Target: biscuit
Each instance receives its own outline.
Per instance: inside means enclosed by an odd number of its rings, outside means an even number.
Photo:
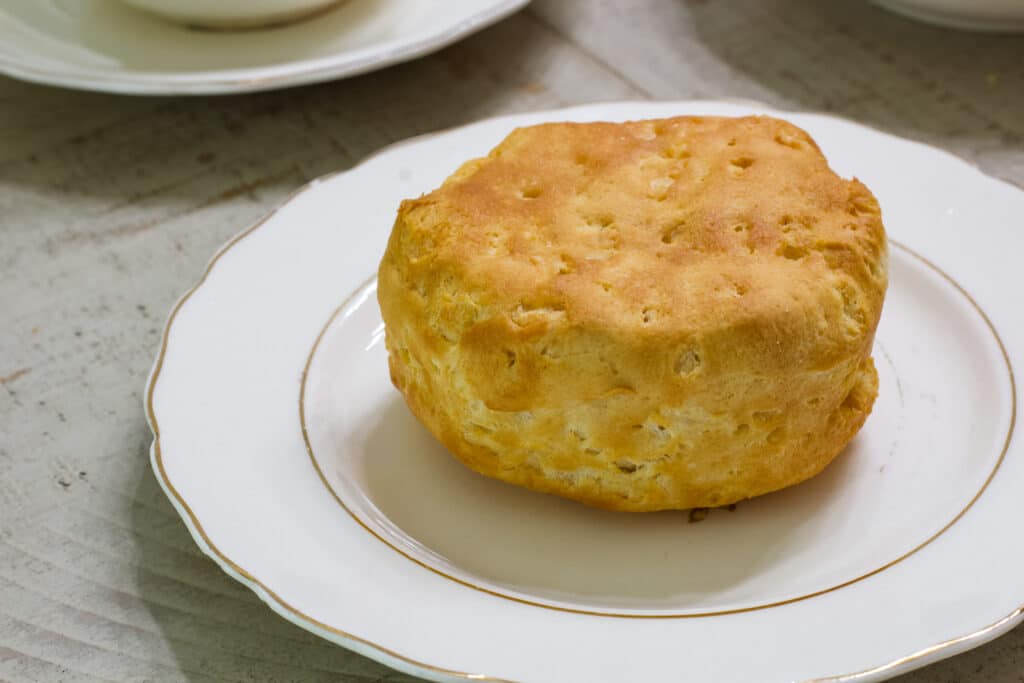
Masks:
[[[463,464],[484,475],[606,509],[640,511],[724,505],[798,483],[820,472],[856,434],[871,411],[879,383],[870,354],[887,284],[887,244],[877,200],[861,182],[836,176],[809,134],[775,118],[680,117],[623,123],[552,123],[515,130],[486,157],[466,162],[436,191],[402,203],[379,271],[378,299],[384,320],[391,378],[416,416]]]

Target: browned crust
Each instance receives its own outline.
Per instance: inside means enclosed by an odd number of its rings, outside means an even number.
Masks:
[[[796,483],[820,471],[853,438],[871,409],[878,383],[869,353],[886,286],[886,242],[877,202],[864,185],[835,175],[808,134],[788,123],[769,118],[679,118],[629,123],[549,124],[516,130],[487,157],[466,163],[439,190],[402,204],[379,274],[379,291],[393,380],[419,419],[464,463],[483,474],[610,509],[648,510],[725,504]]]

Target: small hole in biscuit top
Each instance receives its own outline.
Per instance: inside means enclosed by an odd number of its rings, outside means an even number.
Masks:
[[[782,427],[778,427],[769,433],[766,439],[769,444],[775,445],[780,443],[784,440],[785,436],[785,429]]]
[[[661,156],[668,159],[683,160],[687,159],[691,156],[688,143],[683,140],[678,140],[673,142],[669,142],[661,151]]]
[[[807,250],[790,244],[785,244],[781,250],[781,255],[788,260],[799,260],[807,255]]]
[[[666,244],[670,244],[674,242],[677,236],[684,232],[686,228],[686,221],[681,221],[663,230],[661,237],[661,241]]]
[[[515,366],[517,362],[517,357],[515,353],[511,350],[505,348],[504,352],[506,356],[506,364],[507,368],[511,368]]]
[[[746,231],[751,229],[750,223],[746,222],[739,222],[733,226],[733,230],[738,233]]]
[[[645,308],[642,312],[642,317],[644,324],[648,324],[654,321],[655,314],[654,310],[650,308]]]
[[[730,139],[727,144],[728,146],[732,147],[736,145],[736,139],[734,138],[732,139]]]
[[[741,435],[749,432],[750,428],[749,424],[745,423],[741,423],[735,428],[734,433],[737,435]]]
[[[614,223],[614,217],[609,214],[601,214],[588,216],[584,218],[584,224],[578,229],[582,232],[599,233],[612,228]]]
[[[541,197],[542,192],[540,187],[535,185],[530,185],[525,187],[520,190],[520,194],[521,198],[526,199],[535,199]]]
[[[750,157],[739,157],[730,161],[730,165],[737,168],[745,170],[749,168],[753,165],[755,160]]]
[[[697,349],[689,348],[682,352],[676,361],[674,368],[675,372],[679,375],[684,376],[688,375],[696,371],[701,366],[701,359]]]
[[[615,460],[615,465],[621,472],[629,474],[633,473],[637,470],[639,466],[635,463],[631,461],[623,459]]]

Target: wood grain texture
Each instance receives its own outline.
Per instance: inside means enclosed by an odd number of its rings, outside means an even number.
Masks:
[[[654,98],[739,97],[787,108],[829,110],[895,133],[944,147],[1024,187],[1024,40],[954,33],[913,24],[854,0],[818,3],[801,0],[537,0],[530,9],[430,58],[350,80],[266,94],[217,98],[132,98],[66,91],[0,79],[0,653],[0,681],[402,681],[411,679],[308,634],[278,617],[201,554],[151,475],[141,396],[166,313],[220,244],[315,176],[350,165],[391,141],[493,115],[604,100]],[[905,682],[1024,683],[1024,628],[986,646],[906,676]]]

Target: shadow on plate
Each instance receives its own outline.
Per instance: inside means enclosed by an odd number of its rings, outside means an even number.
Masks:
[[[407,537],[433,554],[432,564],[446,571],[445,564],[488,584],[530,596],[588,604],[598,609],[639,609],[672,606],[713,608],[717,601],[756,596],[767,569],[821,535],[816,514],[828,502],[858,456],[856,442],[819,476],[800,486],[739,504],[735,510],[715,509],[700,523],[692,523],[686,510],[636,514],[602,511],[556,497],[533,492],[478,475],[459,463],[413,417],[400,398],[393,396],[381,407],[379,420],[363,443],[366,494],[382,514]]]

